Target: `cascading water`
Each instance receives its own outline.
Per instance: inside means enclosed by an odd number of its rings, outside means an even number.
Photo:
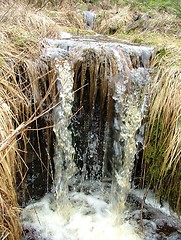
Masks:
[[[131,174],[133,168],[136,149],[135,137],[136,131],[140,126],[142,115],[141,109],[143,101],[145,88],[149,79],[149,65],[153,52],[153,48],[127,45],[115,42],[98,41],[94,38],[88,39],[75,38],[67,40],[46,40],[49,46],[46,50],[46,56],[55,59],[57,74],[57,86],[59,90],[59,104],[54,111],[54,130],[56,137],[55,155],[54,159],[55,169],[54,185],[51,194],[47,194],[42,200],[28,206],[22,216],[24,229],[33,229],[25,239],[33,235],[34,239],[60,240],[105,239],[125,240],[134,239],[144,239],[135,222],[131,221],[131,213],[125,207],[125,202],[130,188]]]
[[[94,24],[94,20],[96,16],[96,14],[92,11],[85,11],[83,12],[86,24],[86,27],[92,29],[93,29]]]

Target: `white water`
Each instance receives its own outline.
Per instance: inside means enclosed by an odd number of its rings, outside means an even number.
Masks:
[[[85,11],[83,12],[85,19],[86,23],[86,27],[92,29],[94,24],[94,20],[96,16],[96,14],[94,12],[90,11]]]
[[[96,186],[98,189],[92,192],[91,189],[88,193],[78,192],[72,192],[68,194],[69,202],[57,211],[56,207],[54,204],[54,197],[52,194],[48,194],[38,202],[31,204],[23,211],[22,218],[24,228],[27,229],[37,230],[33,234],[34,239],[53,240],[129,240],[140,240],[144,239],[140,232],[139,233],[137,224],[124,219],[129,214],[125,211],[118,216],[113,210],[109,200],[110,194],[110,188],[106,188],[105,183],[99,183],[93,182],[88,184]]]

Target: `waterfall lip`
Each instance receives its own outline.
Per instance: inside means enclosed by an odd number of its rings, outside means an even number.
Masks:
[[[67,56],[66,52],[75,52],[78,48],[80,52],[81,51],[82,51],[87,48],[87,49],[91,49],[99,50],[103,49],[107,50],[119,48],[128,54],[136,53],[140,55],[146,52],[147,56],[148,57],[154,54],[155,50],[155,48],[151,46],[144,46],[134,45],[131,43],[124,43],[118,39],[108,38],[104,36],[104,40],[102,37],[95,36],[89,37],[83,36],[72,36],[72,38],[62,39],[54,39],[46,38],[44,41],[46,47],[45,48],[44,54],[45,58],[47,56],[53,58],[59,56],[63,57],[63,58]]]
[[[111,38],[107,38],[105,37],[104,39],[96,37],[97,36],[92,37],[80,36],[72,36],[72,38],[56,39],[45,38],[45,43],[46,43],[51,47],[60,47],[67,43],[68,46],[71,47],[75,45],[75,44],[79,46],[92,46],[90,47],[96,46],[100,46],[98,47],[105,46],[112,47],[116,46],[120,46],[129,50],[137,50],[141,48],[141,49],[146,50],[150,49],[152,52],[154,49],[154,47],[150,46],[142,46],[131,43],[120,41],[122,40]]]
[[[71,39],[70,36],[67,32],[67,38],[65,33],[65,37],[55,38],[46,38],[44,39],[45,43],[47,40],[48,42],[51,41],[53,42],[58,40],[65,40],[67,39],[75,41],[82,41],[99,42],[104,43],[109,42],[116,43],[120,43],[132,46],[140,46],[140,45],[135,43],[129,42],[125,40],[119,39],[114,37],[110,37],[105,35],[100,34],[90,35],[71,35]]]

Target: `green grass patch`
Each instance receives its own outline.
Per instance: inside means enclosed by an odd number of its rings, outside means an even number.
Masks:
[[[134,9],[144,11],[142,12],[147,12],[153,9],[154,9],[158,11],[164,11],[176,14],[179,17],[181,17],[181,9],[180,0],[146,0],[148,1],[142,0],[125,0],[120,2],[125,4],[126,5],[130,5],[130,6],[133,11]],[[119,2],[118,0],[117,2]]]

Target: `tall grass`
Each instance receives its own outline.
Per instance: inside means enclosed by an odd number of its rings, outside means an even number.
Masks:
[[[16,164],[16,155],[17,147],[16,138],[13,137],[13,133],[15,132],[13,123],[14,115],[10,107],[6,102],[6,94],[8,94],[1,89],[0,94],[0,120],[1,124],[0,129],[0,138],[1,142],[0,149],[0,206],[1,213],[0,218],[0,239],[20,239],[20,230],[18,206],[17,202],[16,187],[15,188],[16,180],[15,168]],[[17,94],[18,97],[18,91]]]
[[[181,96],[181,73],[178,66],[181,59],[177,58],[171,65],[164,61],[157,66],[159,70],[154,79],[152,86],[152,93],[149,117],[149,121],[148,121],[145,139],[145,144],[143,162],[143,173],[144,185],[149,186],[154,189],[157,196],[163,200],[167,200],[174,211],[179,215],[181,214],[181,106],[180,102]]]
[[[34,10],[26,5],[3,2],[5,3],[0,3],[0,25],[1,29],[0,36],[1,43],[0,50],[0,214],[0,239],[17,240],[21,239],[22,231],[19,217],[20,211],[18,204],[17,195],[16,176],[18,171],[21,178],[21,184],[23,188],[25,175],[28,170],[26,160],[26,147],[28,140],[28,131],[33,122],[36,127],[36,121],[40,118],[44,118],[44,122],[46,122],[47,126],[52,125],[51,119],[49,119],[49,113],[56,101],[55,85],[56,73],[54,72],[53,63],[49,63],[39,58],[41,54],[40,47],[40,43],[44,37],[57,36],[60,32],[60,30],[54,21],[45,16],[42,12],[36,14]],[[47,138],[47,143],[49,146],[49,137],[51,134],[51,130],[48,126],[45,130]],[[19,139],[23,144],[24,148],[19,149]],[[51,151],[47,148],[47,154]],[[35,130],[38,136],[38,130]],[[48,169],[50,166],[44,166]]]
[[[7,68],[5,73],[5,65],[0,78],[0,157],[0,208],[1,212],[0,219],[0,233],[1,239],[7,239],[11,240],[16,239],[20,239],[21,233],[21,229],[19,217],[19,212],[17,198],[16,173],[18,172],[21,177],[21,188],[24,188],[24,180],[26,173],[28,170],[26,161],[28,152],[26,147],[29,140],[29,130],[34,122],[36,127],[36,122],[39,118],[43,118],[47,126],[45,127],[47,146],[47,154],[50,154],[50,145],[52,130],[50,127],[52,123],[49,113],[53,108],[56,101],[56,89],[55,85],[56,75],[54,71],[48,68],[51,66],[47,63],[39,61],[35,62],[30,59],[20,59],[21,61],[15,64],[10,62],[13,59],[9,59],[9,64],[11,67]],[[23,141],[24,148],[19,149],[19,140]],[[45,165],[41,157],[41,153],[38,151],[39,159],[43,165]],[[50,162],[47,162],[46,170],[48,176],[48,171]],[[30,130],[37,131],[37,136],[39,136],[38,129]]]
[[[36,122],[39,118],[43,118],[47,126],[45,129],[47,140],[47,155],[50,151],[49,147],[52,131],[50,127],[52,123],[49,113],[53,108],[56,101],[56,89],[55,85],[56,75],[52,67],[52,70],[49,64],[43,61],[35,61],[31,59],[24,58],[20,58],[18,62],[12,63],[10,58],[8,63],[9,67],[6,69],[4,64],[2,64],[2,70],[0,78],[0,141],[1,139],[0,148],[0,207],[1,211],[0,220],[0,233],[1,239],[20,239],[21,231],[17,198],[16,177],[17,171],[21,177],[22,189],[24,186],[24,179],[27,171],[28,171],[26,159],[28,153],[26,147],[29,140],[29,133],[32,123],[37,126]],[[23,148],[19,149],[19,140],[23,141]],[[44,165],[40,152],[38,152],[39,159]],[[46,168],[48,175],[49,164],[48,162]],[[32,130],[37,132],[37,137],[39,134],[37,129],[31,129]]]
[[[17,200],[16,187],[16,171],[19,167],[17,141],[17,137],[21,132],[22,134],[25,127],[23,123],[19,125],[18,121],[19,109],[20,105],[27,105],[28,102],[26,97],[25,97],[16,81],[16,75],[14,71],[14,64],[13,60],[8,55],[8,54],[12,56],[12,52],[7,51],[1,52],[0,60],[1,64],[0,81],[0,207],[1,211],[0,220],[0,239],[20,239],[21,228],[19,218],[19,212]],[[10,47],[8,44],[8,50]],[[15,49],[13,51],[15,54]]]

